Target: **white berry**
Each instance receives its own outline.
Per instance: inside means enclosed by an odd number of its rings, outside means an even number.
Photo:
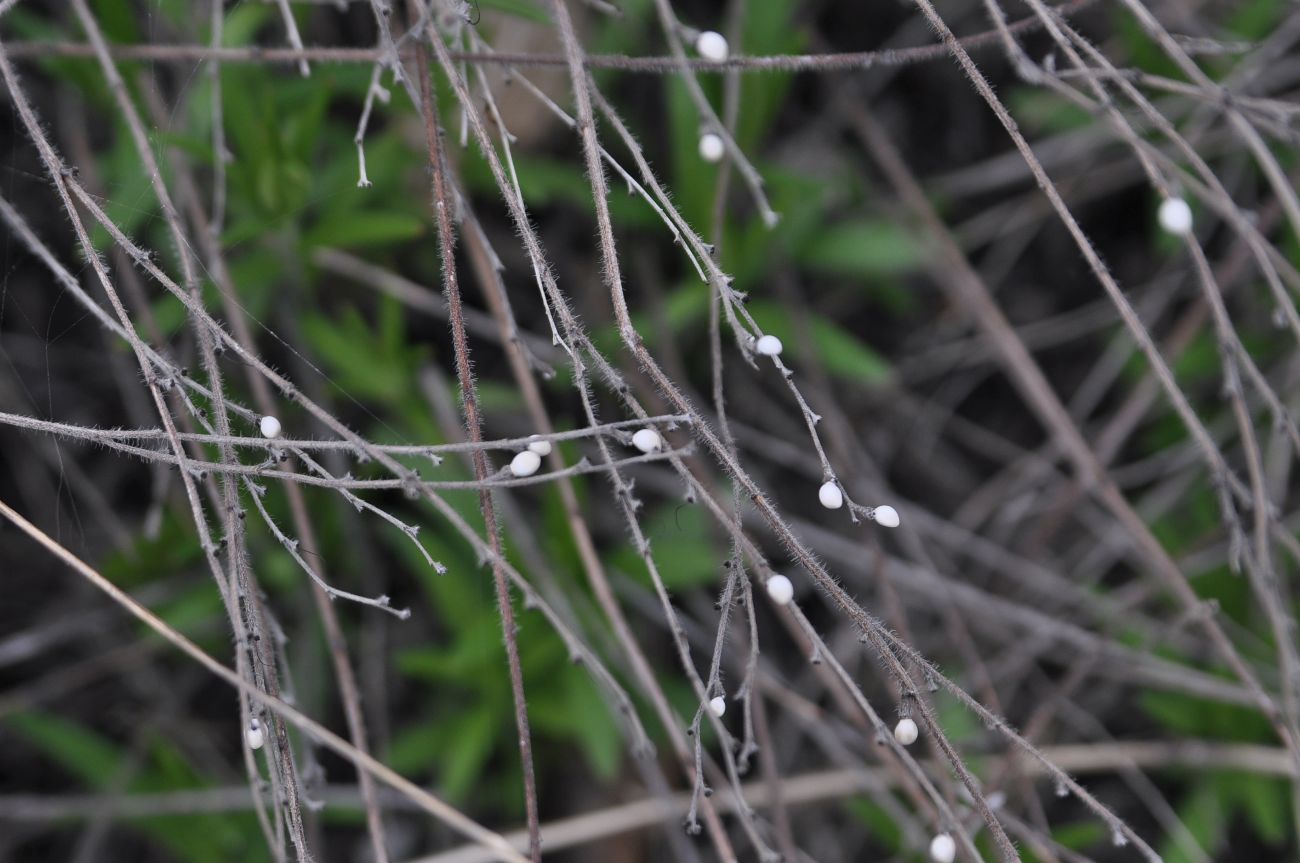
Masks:
[[[956,844],[953,838],[947,833],[941,833],[932,839],[929,850],[931,859],[937,863],[953,863],[956,856]]]
[[[767,356],[776,356],[781,354],[783,349],[782,341],[775,336],[771,335],[763,335],[757,341],[755,346],[758,353]]]
[[[827,509],[838,509],[842,507],[843,503],[843,493],[835,482],[829,481],[821,486],[818,494],[820,503]]]
[[[658,432],[650,428],[644,428],[639,430],[633,435],[632,442],[637,449],[644,453],[653,453],[658,451],[662,448],[663,442]]]
[[[720,717],[724,715],[726,710],[726,703],[725,698],[721,696],[716,696],[709,703],[709,707],[711,711],[715,716]]]
[[[279,420],[273,416],[268,415],[262,417],[259,423],[259,427],[263,436],[270,439],[276,438],[281,434],[282,426]]]
[[[723,62],[727,60],[729,55],[729,46],[725,37],[720,33],[713,31],[703,31],[697,37],[695,43],[696,52],[703,58],[713,62]]]
[[[872,512],[872,516],[878,524],[884,527],[893,528],[898,527],[900,523],[900,518],[896,509],[888,505],[875,506]]]
[[[910,718],[904,718],[899,721],[895,727],[894,732],[895,739],[903,746],[909,746],[917,740],[919,736],[919,730],[915,721]]]
[[[538,434],[530,436],[527,448],[530,452],[534,453],[540,457],[548,456],[552,451],[552,445],[550,441],[542,439]]]
[[[255,718],[250,720],[249,724],[245,731],[245,737],[247,745],[254,750],[261,749],[265,741],[264,733],[258,720]]]
[[[725,143],[719,135],[711,132],[701,135],[698,145],[699,155],[705,162],[716,163],[722,159],[725,153]]]
[[[769,578],[766,584],[767,591],[771,599],[778,605],[786,605],[792,600],[794,591],[792,582],[784,575],[777,574]]]
[[[536,473],[541,464],[541,457],[530,449],[518,453],[510,463],[510,472],[517,477],[527,477]]]
[[[1166,232],[1178,236],[1184,236],[1191,233],[1193,225],[1193,216],[1191,208],[1186,201],[1181,198],[1167,198],[1161,204],[1158,211],[1158,219],[1161,226]]]

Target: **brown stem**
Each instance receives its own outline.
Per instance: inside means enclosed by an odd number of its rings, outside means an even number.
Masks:
[[[448,189],[437,118],[437,102],[431,86],[427,49],[420,39],[416,53],[424,126],[430,169],[438,243],[452,335],[456,368],[468,438],[473,444],[482,442],[481,420],[470,362],[469,348],[454,253],[455,238],[449,210],[456,205]],[[506,576],[501,567],[502,552],[491,489],[480,487],[479,496],[487,540],[491,549],[496,598],[502,622],[522,765],[530,857],[536,863],[541,860],[541,841],[530,731],[518,649],[517,632]],[[486,452],[476,448],[472,454],[476,481],[485,482],[490,474]],[[415,11],[408,9],[414,23]]]

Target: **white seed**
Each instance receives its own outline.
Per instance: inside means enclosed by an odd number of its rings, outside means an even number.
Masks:
[[[876,522],[882,526],[889,528],[894,528],[899,526],[900,522],[900,518],[896,509],[888,505],[875,506],[871,514]]]
[[[720,717],[724,715],[726,710],[726,703],[725,698],[721,696],[716,696],[709,703],[709,707],[711,711],[715,716]]]
[[[842,507],[843,503],[843,493],[835,482],[829,481],[821,486],[818,494],[820,503],[827,509],[838,509]]]
[[[956,856],[956,843],[948,833],[941,833],[932,839],[929,850],[931,859],[937,863],[953,863]]]
[[[772,600],[779,605],[786,605],[792,600],[794,591],[792,582],[784,575],[777,574],[769,578],[766,584],[767,591]]]
[[[271,439],[277,438],[281,434],[282,426],[279,420],[273,416],[268,415],[262,417],[259,424],[260,431],[264,437]]]
[[[245,737],[247,745],[254,750],[261,749],[265,741],[264,733],[258,720],[254,718],[250,720],[249,724],[245,731]]]
[[[899,720],[895,727],[894,732],[895,739],[903,746],[909,746],[917,740],[919,736],[919,730],[915,721],[910,718],[904,718]]]
[[[763,335],[756,341],[756,349],[758,353],[767,356],[776,356],[781,354],[783,349],[782,342],[776,336],[770,335]]]
[[[1158,220],[1161,226],[1166,232],[1178,236],[1183,236],[1191,233],[1193,225],[1193,216],[1191,208],[1186,201],[1181,198],[1167,198],[1161,204],[1158,211]]]
[[[633,435],[632,442],[637,449],[644,453],[653,453],[659,451],[663,445],[663,441],[658,432],[650,428],[644,428],[639,430]]]
[[[727,60],[729,55],[729,46],[725,37],[720,33],[713,31],[703,31],[697,37],[695,43],[696,52],[703,58],[713,62],[723,62]]]
[[[510,463],[510,472],[517,477],[527,477],[536,473],[541,464],[541,459],[538,454],[530,450],[526,450],[517,454]]]
[[[699,140],[698,149],[701,159],[710,163],[717,163],[722,159],[725,153],[725,143],[720,136],[711,132],[701,135]]]
[[[550,441],[542,439],[538,434],[530,436],[527,448],[530,452],[534,453],[540,457],[548,456],[552,451],[552,445]]]

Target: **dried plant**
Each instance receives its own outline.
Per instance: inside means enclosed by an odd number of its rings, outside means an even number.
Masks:
[[[888,6],[653,0],[286,0],[0,3],[0,75],[7,98],[0,390],[0,559],[10,590],[0,618],[1,855],[7,859],[534,860],[562,851],[579,860],[1255,860],[1295,854],[1300,816],[1300,664],[1292,583],[1300,554],[1289,498],[1300,408],[1300,198],[1296,193],[1300,14],[1285,4],[979,3]]]

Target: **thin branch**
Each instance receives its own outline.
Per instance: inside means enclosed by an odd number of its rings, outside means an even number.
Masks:
[[[456,367],[467,434],[471,443],[481,443],[482,433],[477,394],[472,371],[454,250],[455,236],[451,221],[454,204],[446,178],[436,99],[431,85],[427,51],[421,39],[416,54],[426,145],[432,185],[433,203],[443,281],[451,325]],[[498,561],[502,558],[499,532],[490,488],[479,488],[479,499],[487,540],[493,552],[493,570],[496,598],[504,636],[523,776],[525,806],[529,831],[529,852],[533,863],[541,863],[541,834],[531,740],[513,608],[506,577]],[[487,482],[490,469],[485,453],[480,449],[473,451],[474,474],[479,483]],[[429,29],[429,39],[439,39],[439,34]],[[415,8],[415,0],[409,0],[408,13]]]

